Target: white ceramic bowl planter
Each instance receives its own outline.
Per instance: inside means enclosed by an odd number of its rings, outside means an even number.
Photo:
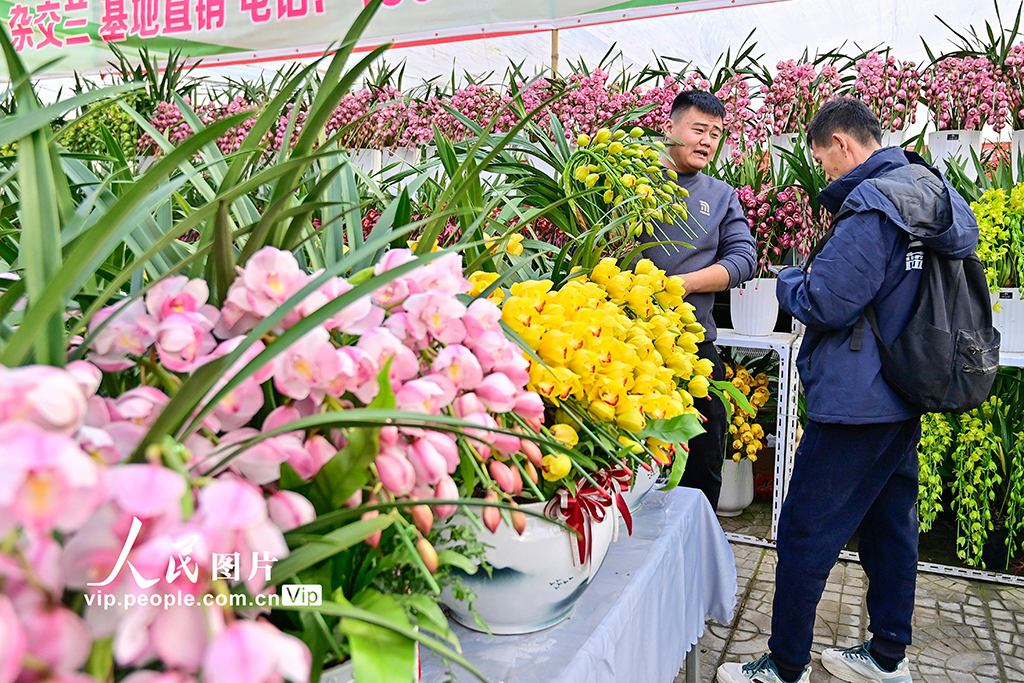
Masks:
[[[754,488],[752,462],[745,457],[738,463],[730,458],[724,461],[722,473],[722,487],[716,513],[723,517],[734,517],[739,515],[752,503],[754,496]]]
[[[776,294],[777,279],[772,278],[756,278],[730,291],[730,305],[733,327],[737,334],[751,336],[767,336],[773,332],[778,316],[779,309]]]
[[[478,539],[488,547],[485,559],[493,568],[493,576],[489,578],[484,570],[463,577],[463,583],[477,595],[473,605],[490,630],[496,634],[519,634],[537,631],[551,626],[570,616],[577,602],[602,564],[612,540],[616,512],[611,508],[605,508],[604,520],[591,524],[591,557],[581,564],[574,563],[573,547],[576,538],[560,526],[528,515],[525,532],[520,537],[512,527],[502,523],[494,533],[478,530]],[[456,621],[472,630],[480,630],[471,612],[447,591],[443,597]],[[545,503],[529,503],[520,507],[538,513],[544,512]],[[451,523],[469,524],[468,518],[456,516]]]
[[[621,494],[627,505],[630,512],[632,513],[639,509],[643,499],[653,488],[659,474],[659,470],[656,466],[652,466],[650,471],[642,467],[637,467],[636,477],[631,488],[627,491]]]
[[[1019,353],[1024,352],[1024,302],[1017,288],[1005,288],[993,295],[993,303],[998,302],[1000,310],[993,310],[993,325],[1001,334],[1000,351],[1004,353]]]

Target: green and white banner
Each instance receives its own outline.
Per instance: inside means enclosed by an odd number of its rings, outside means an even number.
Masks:
[[[84,72],[105,67],[112,56],[105,43],[131,48],[145,44],[158,55],[181,46],[185,57],[202,58],[203,65],[228,65],[317,55],[341,39],[364,5],[364,0],[0,0],[0,18],[29,69],[60,58],[48,73]],[[384,0],[359,46],[368,47],[388,42],[411,45],[567,28],[653,16],[762,3],[767,0],[632,0],[618,3],[605,0]]]

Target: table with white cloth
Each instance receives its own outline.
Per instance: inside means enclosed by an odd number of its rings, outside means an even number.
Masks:
[[[737,583],[734,556],[711,507],[701,491],[680,488],[667,492],[651,491],[633,517],[632,537],[621,526],[618,540],[612,544],[600,570],[568,619],[543,631],[519,636],[490,636],[453,624],[467,660],[484,673],[491,683],[671,683],[686,661],[690,679],[699,660],[698,641],[704,630],[706,616],[728,624],[735,608]],[[424,649],[421,680],[425,683],[467,682],[478,680],[459,666],[448,667],[437,655]],[[686,658],[691,648],[696,656]]]

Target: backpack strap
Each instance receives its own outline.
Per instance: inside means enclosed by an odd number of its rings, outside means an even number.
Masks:
[[[880,343],[882,343],[882,339],[879,331],[876,313],[873,304],[869,303],[860,319],[855,324],[851,336],[850,350],[854,352],[860,351],[862,347],[864,333],[865,321],[867,321],[872,331]]]

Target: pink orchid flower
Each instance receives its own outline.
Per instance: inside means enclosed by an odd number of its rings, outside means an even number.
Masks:
[[[283,531],[288,531],[313,521],[316,517],[316,512],[311,502],[300,494],[290,491],[280,490],[269,497],[267,501],[268,512],[271,520]]]
[[[472,390],[477,387],[483,378],[483,371],[478,360],[471,350],[459,344],[454,344],[441,349],[431,366],[431,370],[449,379],[458,390]]]
[[[303,399],[310,395],[317,401],[321,401],[331,383],[340,372],[340,364],[334,347],[330,342],[329,332],[321,327],[316,327],[277,357],[274,364],[274,383],[276,388],[287,396],[297,399]]]
[[[389,449],[385,448],[375,459],[375,465],[381,484],[391,493],[398,496],[406,495],[411,492],[415,483],[416,473],[411,464],[400,450],[393,448]]]
[[[207,650],[203,663],[204,682],[209,683],[275,683],[285,679],[295,683],[308,683],[311,664],[311,655],[307,647],[297,638],[283,633],[267,622],[238,620],[216,638]]]
[[[272,247],[264,247],[255,253],[249,260],[244,269],[239,269],[239,277],[246,292],[249,308],[253,313],[262,318],[269,316],[282,304],[309,282],[309,276],[301,270],[295,258],[290,252],[282,251]]]
[[[103,494],[98,466],[71,439],[63,435],[44,431],[32,422],[15,421],[0,425],[0,452],[4,453],[0,461],[0,532],[6,533],[8,525],[3,523],[12,521],[34,530],[45,532],[57,529],[63,532],[70,532],[80,528],[101,502]]]
[[[404,307],[407,313],[410,330],[415,339],[420,340],[427,338],[427,335],[446,344],[458,344],[465,339],[466,331],[461,319],[467,308],[452,296],[445,293],[431,291],[421,294],[415,294],[408,297],[404,303]]]
[[[71,436],[84,424],[87,411],[86,397],[74,375],[67,371],[49,366],[29,366],[11,369],[0,366],[0,423],[26,419],[47,430]]]
[[[150,315],[161,321],[176,313],[202,313],[214,321],[219,314],[215,308],[206,305],[209,295],[209,290],[206,281],[201,279],[194,279],[190,280],[184,276],[174,276],[160,281],[150,289],[145,298],[146,307]]]
[[[41,606],[23,615],[22,621],[28,646],[27,654],[46,664],[53,673],[60,674],[71,674],[84,665],[89,656],[92,640],[86,623],[77,614],[62,606],[49,607]]]
[[[0,683],[13,683],[17,678],[22,667],[22,660],[27,648],[27,644],[25,632],[16,614],[9,598],[5,595],[0,595]]]
[[[89,323],[89,330],[91,334],[104,322],[114,317],[93,339],[88,359],[103,371],[112,372],[126,369],[134,366],[135,362],[128,359],[128,355],[138,356],[144,354],[153,342],[152,337],[138,325],[139,317],[145,314],[145,306],[142,300],[136,300],[128,304],[126,300],[118,304],[100,309]]]
[[[487,409],[496,413],[503,413],[511,411],[515,404],[517,389],[505,374],[498,372],[493,372],[484,378],[476,389],[475,392]]]

